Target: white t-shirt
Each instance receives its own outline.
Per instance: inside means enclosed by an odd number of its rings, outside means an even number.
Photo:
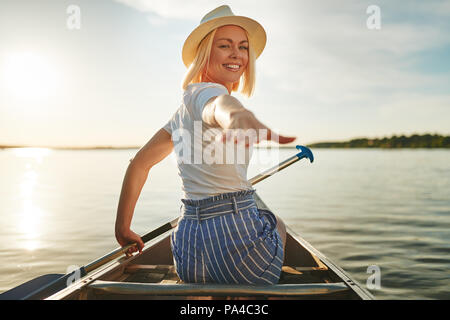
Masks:
[[[228,90],[222,85],[215,83],[207,83],[203,82],[189,85],[184,92],[181,105],[168,122],[163,128],[171,134],[178,166],[179,174],[182,180],[182,188],[185,198],[197,200],[219,194],[253,189],[247,178],[247,171],[252,149],[246,148],[232,143],[227,145],[215,142],[215,137],[223,132],[222,128],[210,126],[202,121],[202,114],[205,104],[213,97],[228,94]]]

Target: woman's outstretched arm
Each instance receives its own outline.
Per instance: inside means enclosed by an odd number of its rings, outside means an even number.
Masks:
[[[259,121],[253,113],[242,105],[239,100],[229,95],[223,95],[210,99],[203,110],[202,120],[212,126],[220,127],[224,129],[241,129],[243,130],[254,129],[258,132],[256,143],[262,140],[270,140],[282,144],[293,142],[297,138],[279,135],[274,132],[268,127]],[[224,132],[224,139],[234,138],[231,136],[226,137]],[[260,132],[265,132],[265,135],[259,135]]]
[[[135,242],[138,244],[138,248],[134,248],[126,254],[129,255],[137,250],[142,251],[144,244],[140,238],[140,236],[133,232],[130,228],[133,215],[136,204],[142,189],[147,179],[150,169],[156,164],[161,161],[170,154],[173,149],[173,145],[170,134],[161,128],[148,142],[145,146],[141,148],[130,162],[125,175],[122,186],[117,212],[115,227],[115,235],[118,243],[122,246]]]

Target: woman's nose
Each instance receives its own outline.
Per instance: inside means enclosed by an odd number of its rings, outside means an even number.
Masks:
[[[235,58],[240,57],[241,53],[237,47],[233,46],[232,49],[230,57]]]

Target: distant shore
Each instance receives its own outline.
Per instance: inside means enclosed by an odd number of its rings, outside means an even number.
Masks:
[[[389,137],[370,139],[372,138],[358,138],[347,141],[329,142],[319,142],[306,145],[311,148],[382,148],[386,149],[401,148],[450,148],[450,136],[444,136],[437,134],[429,134],[419,135],[415,134],[408,137],[404,135],[399,136],[395,135]],[[139,149],[143,146],[76,146],[72,147],[50,146],[8,145],[0,145],[0,149],[17,148],[44,148],[60,150],[116,150]],[[295,148],[295,145],[284,146],[282,145],[263,146],[259,145],[255,145],[254,148],[272,148],[276,147],[286,149],[290,149]]]
[[[386,137],[379,139],[360,138],[342,142],[323,142],[311,144],[308,147],[315,148],[382,148],[386,149],[403,148],[450,148],[450,136],[444,136],[437,134],[432,135],[430,134],[419,135],[415,134],[408,137],[404,135],[398,136],[394,135],[391,137]]]

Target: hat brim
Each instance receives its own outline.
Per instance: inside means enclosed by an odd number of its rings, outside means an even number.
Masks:
[[[256,21],[247,17],[239,16],[227,16],[225,17],[221,17],[210,20],[202,24],[192,31],[185,41],[182,51],[182,59],[186,67],[189,67],[195,58],[199,44],[208,33],[219,27],[227,25],[236,25],[241,27],[247,31],[249,39],[248,40],[254,51],[257,59],[264,49],[266,44],[266,33],[263,27]]]

